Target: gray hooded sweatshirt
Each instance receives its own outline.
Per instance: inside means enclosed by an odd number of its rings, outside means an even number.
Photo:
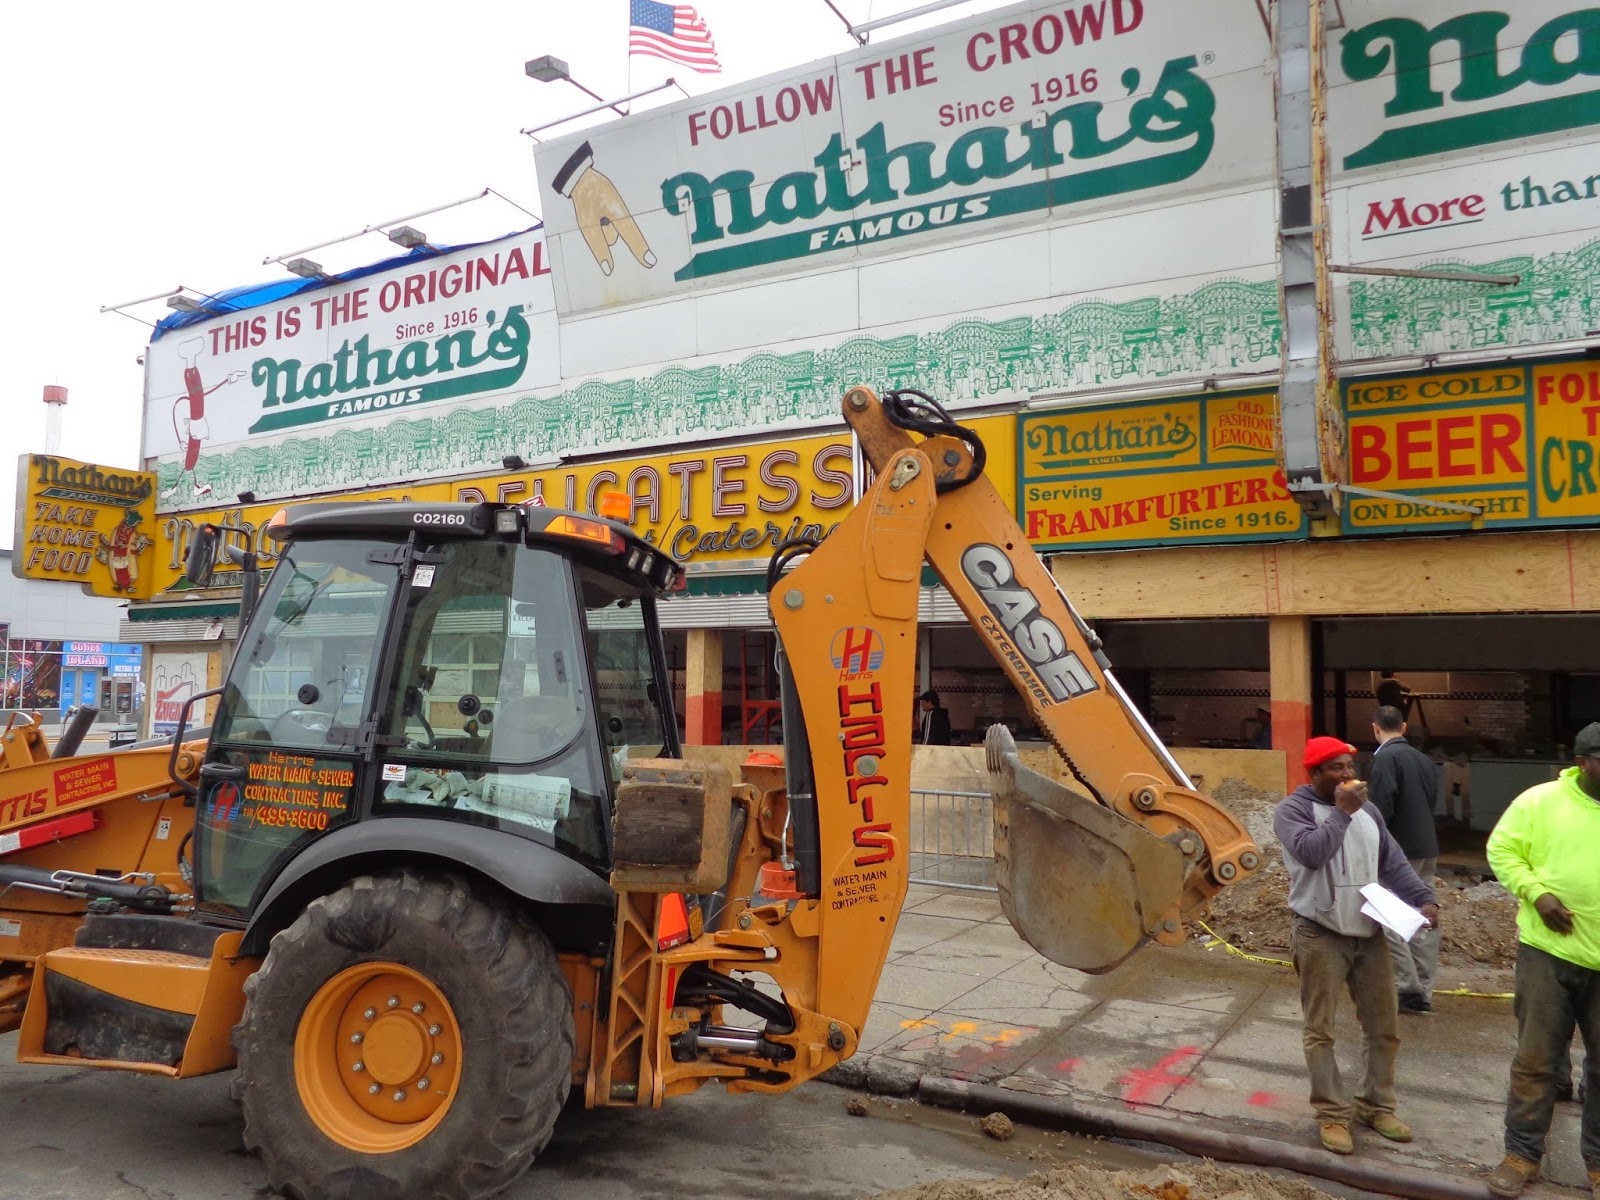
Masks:
[[[1274,813],[1274,831],[1283,849],[1290,878],[1289,906],[1293,912],[1337,933],[1366,938],[1380,932],[1377,923],[1359,912],[1364,901],[1359,888],[1377,881],[1414,907],[1437,902],[1431,887],[1419,878],[1369,802],[1352,816],[1321,797],[1311,785],[1304,784],[1282,800]]]

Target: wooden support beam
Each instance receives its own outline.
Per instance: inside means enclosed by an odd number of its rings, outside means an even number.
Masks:
[[[722,739],[723,678],[723,634],[721,629],[692,629],[687,631],[685,683],[685,745],[719,745]]]
[[[1213,545],[1146,550],[1136,554],[1088,552],[1056,555],[1051,565],[1064,590],[1088,619],[1112,619],[1498,613],[1586,613],[1600,610],[1600,529],[1552,532],[1484,533],[1413,539],[1334,539],[1265,545]]]
[[[1312,673],[1311,618],[1299,616],[1271,617],[1268,622],[1270,683],[1273,749],[1285,751],[1290,782],[1296,785],[1305,778],[1299,765],[1303,749],[1312,732]]]

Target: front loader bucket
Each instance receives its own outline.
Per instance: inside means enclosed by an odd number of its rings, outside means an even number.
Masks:
[[[1164,933],[1169,941],[1179,928],[1176,919],[1186,866],[1180,849],[1106,807],[1022,765],[1010,732],[1002,725],[990,727],[985,744],[994,814],[994,848],[999,893],[1004,913],[1016,931],[1042,955],[1056,963],[1096,975],[1114,969],[1148,939]]]

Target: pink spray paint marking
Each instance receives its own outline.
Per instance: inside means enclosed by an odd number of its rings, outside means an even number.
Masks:
[[[1123,1101],[1130,1105],[1161,1102],[1154,1097],[1165,1090],[1184,1086],[1193,1082],[1189,1076],[1172,1073],[1172,1069],[1201,1053],[1197,1047],[1189,1046],[1176,1050],[1158,1062],[1155,1067],[1150,1069],[1136,1068],[1126,1073],[1121,1080],[1124,1088]]]

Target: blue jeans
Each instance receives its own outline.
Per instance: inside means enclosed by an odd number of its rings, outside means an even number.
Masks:
[[[1600,1039],[1600,971],[1590,970],[1522,943],[1519,948],[1515,972],[1515,1013],[1518,1025],[1518,1049],[1511,1067],[1505,1118],[1505,1152],[1536,1164],[1542,1160],[1560,1083],[1569,1077],[1569,1054],[1575,1026],[1582,1034],[1585,1048],[1584,1075],[1585,1101],[1582,1114],[1580,1148],[1587,1171],[1600,1171]]]

